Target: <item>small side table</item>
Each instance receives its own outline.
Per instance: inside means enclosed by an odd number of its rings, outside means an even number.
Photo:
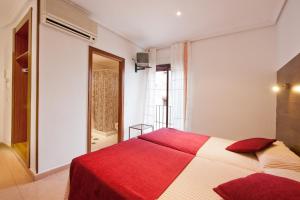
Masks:
[[[139,130],[140,131],[140,135],[142,135],[144,130],[151,128],[152,130],[153,131],[154,131],[154,127],[153,125],[143,124],[137,124],[135,125],[129,126],[129,140],[131,137],[131,129]]]

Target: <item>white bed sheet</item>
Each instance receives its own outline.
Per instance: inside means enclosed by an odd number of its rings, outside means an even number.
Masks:
[[[287,178],[293,180],[300,182],[300,172],[295,171],[291,170],[284,169],[272,168],[266,168],[264,169],[264,173],[265,173],[273,175]]]
[[[257,172],[261,172],[263,171],[256,156],[253,154],[243,154],[231,152],[226,150],[225,148],[235,142],[235,141],[220,138],[214,137],[210,137],[208,141],[199,149],[196,156],[199,157],[206,158],[215,161],[222,162],[242,168],[243,168]]]
[[[254,173],[253,171],[245,169],[224,163],[214,161],[204,158],[199,157],[195,157],[191,162],[160,197],[159,200],[221,200],[222,198],[213,191],[213,188],[221,184],[232,180],[238,178],[244,177]]]

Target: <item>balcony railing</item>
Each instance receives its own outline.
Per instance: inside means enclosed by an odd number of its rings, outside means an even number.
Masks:
[[[171,127],[171,123],[170,125],[171,120],[170,115],[171,117],[171,112],[172,110],[170,105],[168,108],[168,116],[167,113],[167,106],[163,105],[156,105],[156,111],[155,124],[154,126],[155,130],[162,128],[167,127],[167,117],[168,119],[168,127]]]

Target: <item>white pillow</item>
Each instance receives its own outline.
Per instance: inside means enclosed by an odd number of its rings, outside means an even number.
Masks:
[[[256,153],[257,156],[261,166],[264,168],[275,168],[293,170],[299,172],[300,172],[300,157],[299,157],[288,148],[283,142],[279,141],[278,141],[274,143],[270,147],[262,151]]]

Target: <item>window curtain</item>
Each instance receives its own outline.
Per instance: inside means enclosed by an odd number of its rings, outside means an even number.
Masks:
[[[187,130],[191,131],[191,123],[192,109],[190,105],[192,105],[192,99],[194,99],[190,97],[192,96],[191,90],[192,92],[192,87],[191,71],[190,69],[192,68],[191,63],[191,43],[189,42],[185,42],[184,47],[184,64],[185,82],[185,120],[184,124],[185,126],[185,130]]]
[[[156,107],[155,103],[156,89],[155,81],[156,75],[156,51],[158,51],[154,48],[150,49],[149,50],[149,59],[150,67],[152,68],[147,69],[147,76],[146,93],[145,106],[144,123],[146,124],[155,125],[155,121]]]
[[[176,129],[185,130],[188,123],[186,122],[187,116],[187,108],[188,106],[187,101],[188,93],[187,95],[188,89],[188,71],[189,57],[189,53],[190,43],[178,43],[171,46],[171,56],[170,54],[171,62],[171,68],[169,90],[169,127],[176,128]]]

